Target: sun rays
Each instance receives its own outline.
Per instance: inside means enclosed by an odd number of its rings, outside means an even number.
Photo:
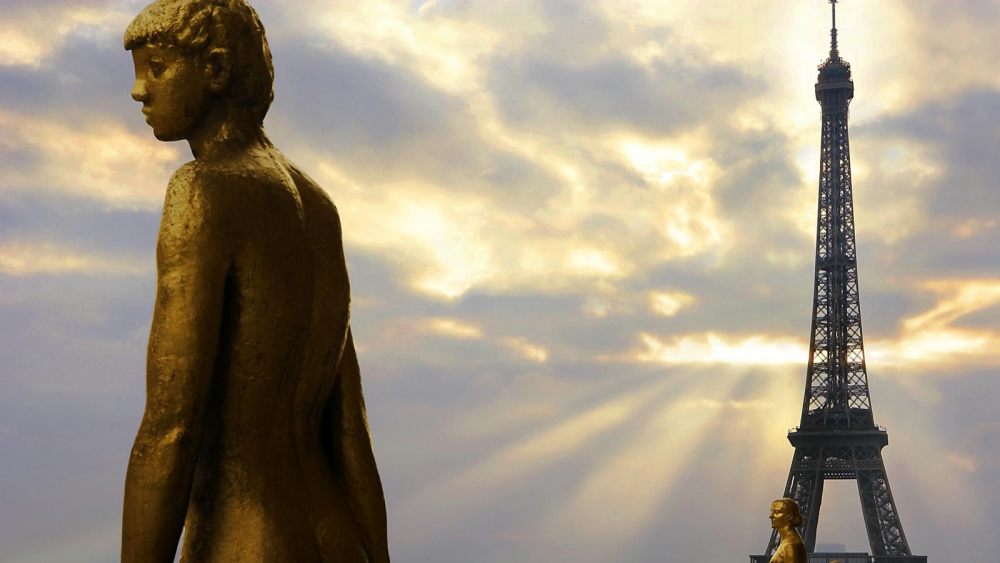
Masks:
[[[791,451],[779,433],[794,422],[797,406],[787,407],[799,397],[798,374],[742,374],[737,370],[713,378],[700,374],[628,379],[626,390],[601,397],[595,389],[569,397],[560,413],[535,413],[534,421],[513,434],[520,436],[492,450],[425,486],[397,507],[400,520],[415,533],[413,541],[455,525],[468,516],[482,518],[500,498],[515,499],[536,491],[555,500],[539,512],[532,509],[508,521],[498,521],[500,533],[510,535],[511,541],[538,541],[553,537],[574,537],[585,561],[606,561],[642,535],[656,532],[649,527],[673,504],[679,479],[688,479],[696,461],[712,450],[716,459],[709,471],[725,475],[727,467],[740,466],[742,478],[763,480],[786,462]],[[505,422],[497,421],[491,425],[503,436]],[[741,429],[734,433],[731,427],[734,421]]]

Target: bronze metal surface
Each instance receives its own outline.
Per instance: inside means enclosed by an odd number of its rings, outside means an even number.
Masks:
[[[782,498],[774,501],[771,506],[770,517],[771,525],[778,533],[781,539],[770,560],[771,563],[807,563],[806,547],[795,527],[802,524],[802,517],[798,507],[794,500],[789,498]]]
[[[163,141],[187,140],[195,159],[176,170],[167,187],[157,246],[157,292],[147,354],[147,400],[126,473],[121,560],[128,563],[173,562],[183,529],[182,562],[388,562],[384,496],[372,448],[349,318],[349,286],[337,209],[322,189],[273,147],[261,124],[272,98],[273,69],[263,29],[254,11],[241,0],[160,0],[145,8],[125,32],[125,46],[132,54],[136,74],[131,96],[140,103],[155,137]]]

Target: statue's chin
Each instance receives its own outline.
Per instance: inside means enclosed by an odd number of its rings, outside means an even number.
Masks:
[[[184,135],[174,132],[158,130],[154,128],[153,130],[153,134],[156,139],[160,141],[167,142],[179,141],[184,139]]]

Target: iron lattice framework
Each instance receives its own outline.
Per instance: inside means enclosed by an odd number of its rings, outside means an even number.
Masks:
[[[797,501],[804,519],[800,530],[808,551],[813,554],[824,483],[828,479],[855,479],[858,485],[863,513],[871,548],[876,561],[895,556],[911,556],[889,485],[881,453],[888,440],[885,430],[875,425],[866,370],[860,309],[848,126],[848,110],[854,91],[850,65],[840,57],[837,44],[836,17],[836,0],[832,0],[833,14],[830,57],[820,65],[815,92],[822,109],[822,124],[813,312],[809,360],[800,425],[787,436],[795,449],[784,494]],[[765,555],[771,556],[780,541],[775,530],[771,536]]]

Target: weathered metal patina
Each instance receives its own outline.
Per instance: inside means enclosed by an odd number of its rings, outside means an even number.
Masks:
[[[127,563],[173,562],[183,529],[183,562],[388,562],[384,497],[372,449],[349,318],[349,286],[337,209],[322,189],[273,146],[261,126],[273,96],[273,68],[263,28],[255,12],[241,0],[160,0],[145,8],[126,30],[125,46],[132,54],[136,74],[132,93],[158,140],[188,142],[195,159],[175,172],[167,188],[157,247],[157,295],[148,347],[146,407],[128,466],[124,503],[122,560]]]

